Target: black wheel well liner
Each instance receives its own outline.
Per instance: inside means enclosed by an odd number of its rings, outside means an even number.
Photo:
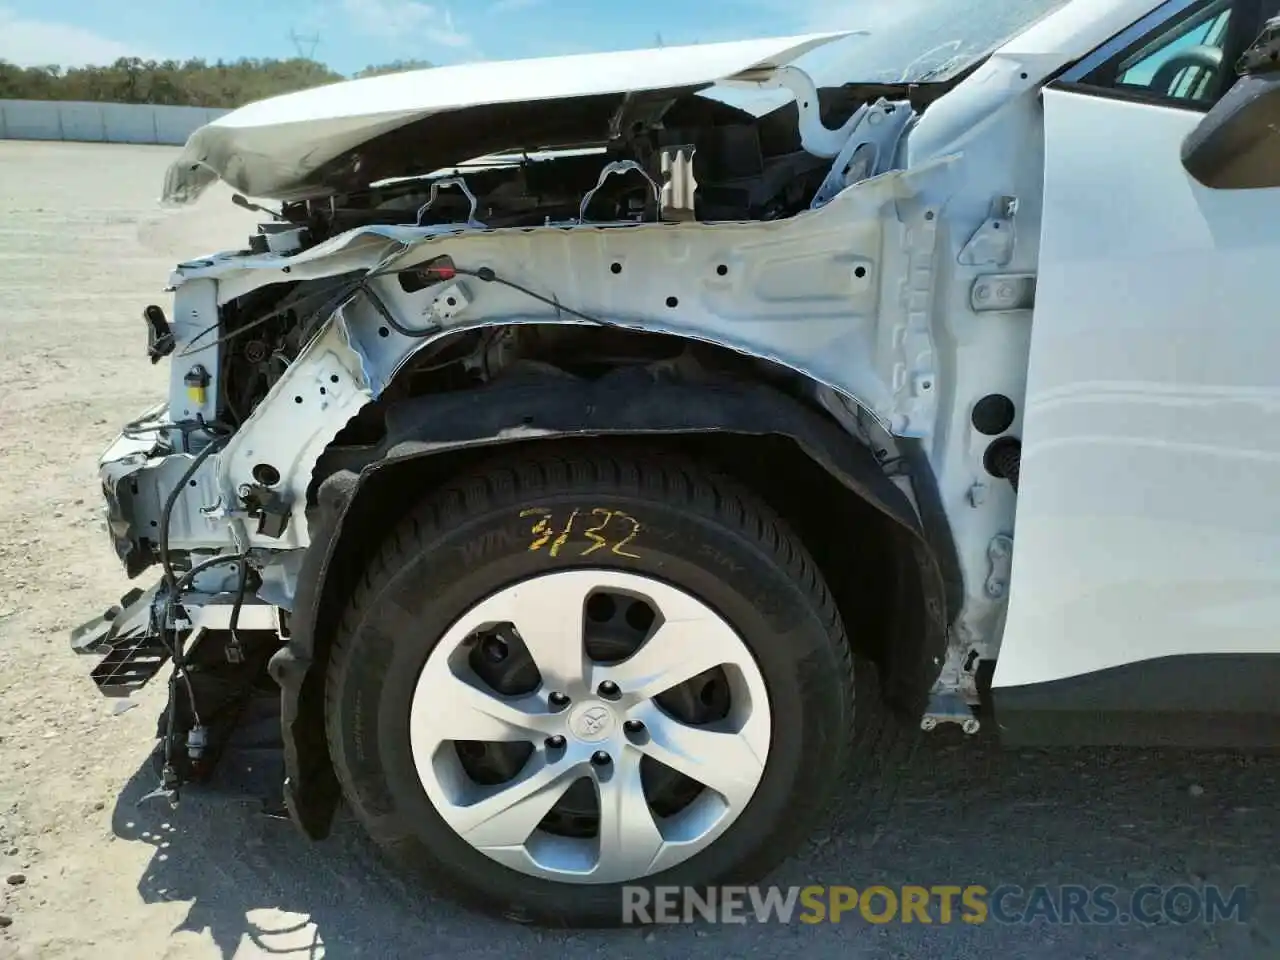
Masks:
[[[899,710],[919,714],[938,673],[960,592],[949,530],[926,529],[906,495],[887,476],[873,454],[834,421],[774,387],[752,382],[717,384],[665,382],[634,376],[607,376],[595,381],[553,379],[411,398],[390,405],[385,412],[386,435],[376,447],[337,448],[320,459],[311,524],[311,544],[304,556],[286,642],[272,659],[269,669],[281,688],[286,802],[292,817],[312,839],[326,837],[341,794],[330,763],[323,725],[323,681],[330,631],[339,618],[348,586],[360,573],[378,538],[359,536],[359,531],[384,529],[431,488],[500,451],[527,444],[647,442],[680,449],[714,463],[748,483],[799,532],[831,586],[856,650],[880,663],[885,699]],[[874,535],[858,539],[847,532],[871,527]],[[931,474],[920,489],[936,497]],[[941,518],[935,504],[921,515]]]

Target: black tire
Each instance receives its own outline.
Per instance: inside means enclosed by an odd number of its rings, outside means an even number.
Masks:
[[[692,593],[725,617],[750,647],[769,691],[773,724],[769,756],[757,791],[739,818],[710,847],[643,884],[693,887],[758,881],[806,839],[842,772],[853,728],[853,661],[832,597],[809,554],[774,511],[729,476],[665,452],[617,448],[604,455],[564,446],[501,458],[439,489],[391,532],[355,590],[336,633],[327,675],[326,726],[333,763],[349,803],[375,842],[396,860],[446,894],[477,908],[522,922],[579,927],[612,926],[623,921],[619,885],[566,885],[525,875],[495,863],[458,836],[434,810],[413,768],[407,723],[413,689],[427,656],[451,623],[482,598],[514,582],[552,569],[608,566],[661,579]],[[591,541],[573,534],[556,557],[530,547],[530,506],[561,514],[601,507],[637,518],[642,532],[621,556],[607,551],[581,558]]]

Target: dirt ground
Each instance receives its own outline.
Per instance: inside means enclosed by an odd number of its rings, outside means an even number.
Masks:
[[[1041,960],[1280,957],[1279,760],[1111,751],[1004,752],[984,733],[971,743],[950,731],[898,741],[882,758],[879,781],[851,780],[849,808],[771,879],[777,884],[1113,884],[1128,891],[1144,883],[1250,886],[1249,922],[1156,926],[869,925],[675,927],[596,934],[552,934],[479,919],[397,880],[347,819],[323,845],[308,845],[289,823],[263,815],[261,804],[233,793],[189,796],[178,809],[137,801],[155,785],[148,759],[164,685],[145,690],[133,710],[99,697],[88,678],[92,663],[69,652],[67,630],[112,603],[128,586],[101,527],[95,462],[120,425],[160,397],[165,369],[148,365],[140,310],[149,302],[163,303],[167,270],[179,259],[240,244],[252,222],[220,192],[188,212],[161,211],[156,204],[164,168],[176,151],[165,148],[0,142],[0,723],[0,958],[458,957],[767,958],[798,953],[820,958],[1034,958]]]

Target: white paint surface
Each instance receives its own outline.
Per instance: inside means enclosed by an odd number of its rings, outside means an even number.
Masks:
[[[1033,327],[1010,610],[995,679],[997,688],[1044,682],[1142,660],[1177,654],[1280,652],[1280,327],[1274,316],[1280,285],[1280,190],[1212,191],[1196,185],[1181,167],[1178,148],[1201,114],[1050,89],[1045,92],[1046,173],[1039,284]]]
[[[441,112],[486,105],[544,101],[631,92],[705,86],[749,71],[781,66],[823,44],[847,35],[840,32],[782,38],[510,61],[471,63],[353,80],[271,98],[237,109],[197,132],[169,173],[165,199],[183,203],[220,176],[237,189],[258,197],[283,196],[311,172],[350,149],[374,137]]]

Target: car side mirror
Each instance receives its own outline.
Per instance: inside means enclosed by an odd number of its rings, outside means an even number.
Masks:
[[[1254,189],[1280,186],[1280,16],[1269,21],[1256,42],[1242,57],[1237,68],[1241,78],[1213,107],[1182,144],[1181,157],[1184,168],[1199,184],[1216,189]]]

